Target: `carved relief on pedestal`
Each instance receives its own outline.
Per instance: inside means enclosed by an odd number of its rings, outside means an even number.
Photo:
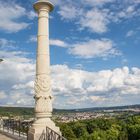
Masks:
[[[52,112],[52,99],[51,92],[50,79],[48,75],[37,75],[35,82],[35,97],[34,95],[36,105],[35,108],[35,112],[45,113],[46,112]]]
[[[48,75],[37,75],[36,77],[35,84],[35,88],[34,86],[35,90],[36,96],[39,96],[40,92],[42,94],[40,95],[46,94],[50,94],[51,87],[50,86],[50,79]]]
[[[52,112],[52,96],[44,97],[43,96],[37,97],[35,95],[35,100],[36,104],[35,108],[35,112],[43,113],[48,112]]]

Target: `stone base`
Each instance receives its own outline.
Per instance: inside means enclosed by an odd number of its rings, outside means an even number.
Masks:
[[[59,127],[55,126],[55,123],[49,118],[45,119],[44,121],[44,119],[42,120],[38,120],[34,122],[32,126],[29,130],[28,135],[28,140],[39,140],[41,137],[43,132],[46,133],[46,127],[48,127],[57,133],[61,135],[61,133]],[[40,123],[43,122],[45,123]]]

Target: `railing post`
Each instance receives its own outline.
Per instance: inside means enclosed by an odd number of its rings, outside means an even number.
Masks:
[[[4,122],[3,124],[3,128],[2,128],[4,132]]]
[[[12,127],[13,134],[14,136],[14,125],[12,121],[11,120],[12,125],[11,123]]]
[[[46,140],[68,140],[66,139],[62,136],[51,129],[47,127],[46,128]]]
[[[20,132],[21,126],[20,128],[21,123],[20,125],[20,119],[19,121],[19,125],[18,123],[19,129],[18,127],[19,131],[19,138],[20,136]]]

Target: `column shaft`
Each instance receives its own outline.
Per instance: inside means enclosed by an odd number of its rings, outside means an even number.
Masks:
[[[38,43],[37,52],[36,71],[35,90],[35,97],[34,95],[35,101],[35,113],[36,119],[33,124],[29,131],[29,132],[28,136],[29,140],[39,140],[43,132],[45,132],[47,127],[51,128],[51,129],[60,134],[61,134],[59,127],[56,127],[54,122],[51,120],[52,112],[52,99],[51,90],[50,71],[50,64],[49,45],[49,12],[53,9],[53,5],[47,0],[40,0],[34,4],[34,7],[35,9],[38,13],[39,18],[38,19],[38,33],[37,37]]]
[[[48,117],[51,116],[52,110],[52,99],[51,92],[50,75],[50,63],[49,46],[49,21],[48,23],[49,16],[48,11],[46,8],[42,7],[38,12],[39,17],[38,20],[38,42],[37,55],[36,70],[36,74],[35,91],[36,92],[35,95],[36,104],[35,108],[36,116],[38,118]]]

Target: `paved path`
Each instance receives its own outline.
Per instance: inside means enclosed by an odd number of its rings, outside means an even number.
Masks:
[[[4,131],[0,130],[0,140],[27,140],[27,136],[21,134],[19,138],[19,133],[15,132],[14,131],[14,135],[12,131],[9,131],[5,129]]]
[[[8,137],[0,133],[0,140],[15,140],[13,139]]]

